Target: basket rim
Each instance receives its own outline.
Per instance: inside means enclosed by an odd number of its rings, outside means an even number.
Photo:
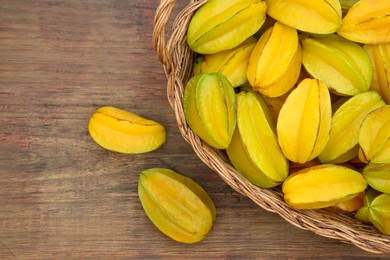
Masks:
[[[190,129],[185,120],[182,101],[185,84],[190,79],[192,71],[192,62],[196,54],[188,46],[186,40],[186,33],[190,19],[197,10],[209,0],[189,0],[188,5],[177,14],[172,25],[172,30],[167,42],[165,42],[165,27],[170,17],[175,0],[161,0],[160,4],[156,11],[155,20],[155,27],[153,35],[153,44],[159,59],[163,65],[167,79],[167,98],[175,114],[179,130],[182,136],[191,146],[198,157],[225,182],[234,190],[250,199],[257,205],[266,210],[277,214],[285,220],[298,228],[311,231],[321,236],[330,238],[354,245],[366,251],[373,253],[390,253],[390,237],[380,233],[375,227],[361,222],[354,218],[352,214],[338,212],[330,208],[311,210],[299,210],[292,208],[284,202],[280,187],[266,189],[255,186],[238,173],[228,160],[226,155],[223,151],[215,149],[205,143]]]

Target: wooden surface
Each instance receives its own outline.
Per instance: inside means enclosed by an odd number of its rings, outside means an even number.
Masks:
[[[235,192],[200,161],[179,133],[173,113],[166,99],[166,80],[164,72],[151,45],[154,12],[158,4],[157,0],[82,0],[32,0],[0,0],[0,259],[250,259],[262,259],[330,257],[343,258],[362,257],[381,258],[386,256],[370,254],[354,246],[318,236],[290,225],[276,215],[261,209],[248,199]],[[192,178],[204,187],[216,204],[218,216],[213,230],[204,241],[193,245],[179,244],[166,237],[155,228],[146,216],[140,204],[137,193],[138,176],[141,171],[153,167],[168,167]],[[106,151],[93,142],[87,131],[88,120],[93,111],[103,105],[113,105],[158,121],[167,127],[167,142],[158,150],[143,155],[125,155]],[[173,16],[188,3],[178,0]]]

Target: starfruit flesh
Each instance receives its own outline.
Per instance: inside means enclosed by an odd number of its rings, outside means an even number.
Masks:
[[[364,48],[368,54],[373,68],[373,75],[371,84],[371,88],[379,93],[387,104],[390,104],[390,43],[385,44],[376,44],[378,45],[368,44],[364,45]]]
[[[154,225],[163,233],[172,239],[179,242],[186,243],[195,243],[204,239],[208,234],[212,228],[216,215],[216,209],[213,202],[205,190],[198,184],[191,179],[174,171],[164,168],[152,168],[143,171],[140,175],[138,185],[138,192],[140,201],[145,212]]]
[[[356,171],[344,166],[329,164],[322,164],[324,165],[315,166],[303,169],[288,176],[286,180],[283,182],[282,189],[286,203],[290,205],[291,207],[299,209],[315,209],[333,206],[339,203],[352,199],[365,189],[367,185],[366,181],[359,172]]]
[[[296,162],[302,164],[312,160],[320,154],[324,148],[328,140],[330,131],[332,114],[330,97],[328,89],[321,81],[314,79],[305,79],[293,90],[286,100],[280,111],[277,123],[277,134],[279,139],[279,143],[284,154],[290,161]]]
[[[351,97],[338,108],[332,116],[331,129],[329,139],[324,149],[320,154],[318,158],[323,163],[335,162],[340,163],[348,161],[357,156],[359,148],[358,144],[359,140],[359,131],[365,117],[372,111],[384,105],[386,105],[377,92],[373,91],[366,91],[368,92],[361,93]]]
[[[363,175],[366,179],[368,183],[369,186],[378,191],[381,192],[390,194],[390,161],[389,163],[385,163],[379,164],[371,163],[365,166],[363,170]]]
[[[204,141],[211,146],[218,149],[224,149],[229,146],[236,124],[236,98],[234,90],[229,81],[221,73],[201,73],[191,78],[187,84],[184,92],[183,103],[184,112],[186,120],[191,129]]]
[[[166,140],[166,131],[164,126],[157,122],[128,111],[111,106],[105,106],[97,109],[92,115],[89,121],[88,128],[90,135],[95,142],[104,148],[112,151],[131,154],[134,153],[144,153],[152,151],[160,147]]]
[[[378,163],[390,163],[390,105],[386,105],[376,109],[367,115],[362,124],[359,133],[359,142],[360,148],[359,153],[359,157],[363,162]]]
[[[342,17],[341,6],[339,0],[318,0],[314,1],[310,0],[291,0],[287,1],[283,0],[266,0],[268,8],[267,10],[267,14],[276,20],[287,25],[295,28],[298,30],[310,33],[319,34],[328,34],[336,32],[341,27]]]
[[[295,84],[299,77],[301,65],[301,54],[297,31],[293,28],[277,22],[262,35],[253,50],[249,59],[247,69],[247,77],[254,90],[259,92],[267,96],[274,97],[281,96],[290,90]]]
[[[381,44],[390,42],[390,1],[386,0],[361,0],[351,7],[343,19],[341,28],[336,32],[345,38],[356,42],[368,44]]]
[[[362,47],[355,43],[345,39],[337,35],[333,34],[326,37],[308,37],[301,40],[302,46],[302,63],[305,68],[312,77],[319,79],[325,83],[334,93],[341,95],[355,95],[367,91],[370,87],[372,76],[372,68],[369,57]]]
[[[202,55],[196,58],[193,67],[193,74],[196,75],[204,72],[209,73],[218,72],[224,75],[229,81],[233,87],[237,87],[247,82],[247,78],[246,74],[247,64],[248,60],[253,48],[258,40],[254,37],[250,37],[242,43],[235,48],[213,54]]]
[[[288,176],[288,162],[279,147],[276,134],[276,126],[271,116],[265,103],[259,95],[252,91],[243,91],[238,94],[237,99],[237,129],[235,135],[234,140],[227,149],[228,156],[237,169],[241,169],[243,176],[252,176],[248,178],[253,183],[261,187],[272,187],[282,182]]]
[[[233,0],[229,1],[221,0],[211,0],[196,11],[189,24],[187,34],[187,42],[190,48],[194,51],[201,54],[210,54],[230,49],[235,47],[254,34],[258,31],[264,22],[266,17],[266,2],[258,0]]]

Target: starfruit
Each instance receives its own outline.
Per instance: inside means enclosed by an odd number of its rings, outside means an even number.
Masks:
[[[368,44],[364,45],[364,48],[368,54],[370,58],[373,69],[373,75],[371,85],[371,89],[376,90],[382,97],[387,104],[390,104],[390,43],[385,44],[380,44],[376,45]]]
[[[355,197],[367,187],[366,181],[360,173],[347,167],[338,165],[324,164],[323,165],[315,166],[303,169],[292,174],[287,177],[282,186],[282,191],[284,195],[284,199],[291,207],[299,209],[315,209],[333,206],[339,203],[350,200]]]
[[[302,63],[309,74],[313,77],[321,80],[329,87],[331,91],[337,94],[350,96],[367,91],[370,86],[372,78],[372,68],[369,57],[362,47],[355,43],[345,39],[335,34],[324,37],[308,37],[301,40],[302,46]]]
[[[384,234],[389,235],[390,235],[390,194],[386,194],[384,193],[374,198],[372,202],[369,207],[369,219],[374,226],[380,231]]]
[[[381,192],[390,194],[390,162],[388,163],[379,164],[371,163],[364,167],[363,171],[363,175],[367,181],[369,186],[376,190]]]
[[[359,131],[365,117],[372,111],[386,104],[384,102],[377,92],[373,91],[369,91],[367,92],[361,93],[351,97],[336,110],[332,117],[330,136],[328,141],[324,149],[320,154],[318,158],[323,163],[342,163],[351,160],[357,156],[359,148],[358,141],[359,143]]]
[[[355,218],[360,220],[366,223],[371,223],[369,217],[369,207],[374,199],[381,194],[380,192],[374,189],[370,188],[368,188],[363,198],[363,206],[357,210],[354,216]]]
[[[349,9],[342,21],[342,26],[337,32],[338,34],[347,39],[357,42],[368,44],[381,44],[390,42],[390,1],[386,0],[360,0]]]
[[[237,97],[237,126],[230,145],[226,150],[229,158],[235,168],[252,183],[257,186],[267,188],[275,186],[281,183],[288,176],[288,162],[279,147],[276,134],[275,124],[271,116],[265,103],[259,95],[252,91],[241,91]]]
[[[183,175],[169,169],[163,168],[151,168],[141,172],[138,184],[138,192],[140,201],[145,212],[154,225],[163,233],[172,239],[179,242],[186,243],[195,243],[204,239],[212,229],[216,216],[216,209],[213,202],[207,193],[201,186],[191,179]]]
[[[277,22],[261,36],[253,50],[249,59],[247,69],[247,77],[254,90],[259,92],[264,95],[271,97],[277,97],[282,95],[289,91],[292,88],[299,78],[301,66],[301,50],[296,29],[290,27],[278,22]]]
[[[110,106],[105,106],[96,110],[92,115],[89,121],[88,128],[90,135],[95,142],[104,148],[113,151],[123,153],[144,153],[152,151],[160,147],[166,140],[166,131],[164,126],[157,122],[125,110]]]
[[[342,211],[347,212],[355,212],[364,206],[364,202],[363,201],[365,193],[365,191],[362,191],[355,197],[349,200],[337,204],[333,207],[335,208]]]
[[[228,1],[222,0],[211,0],[206,3],[196,11],[189,24],[187,32],[187,42],[190,48],[194,51],[201,54],[208,54],[215,53],[233,48],[257,32],[263,24],[266,18],[266,2],[259,0],[232,0]]]
[[[298,30],[310,33],[319,34],[328,34],[336,32],[341,27],[342,19],[342,12],[339,0],[315,0],[317,1],[309,0],[266,0],[268,8],[267,10],[267,14],[276,20],[287,25],[295,28]]]
[[[362,124],[360,129],[359,136],[359,143],[360,147],[359,152],[359,157],[363,162],[378,163],[390,163],[390,105],[386,105],[376,109],[367,115]]]
[[[330,132],[332,111],[330,97],[328,89],[322,82],[316,79],[305,79],[293,90],[286,100],[280,111],[277,123],[277,132],[280,146],[285,156],[291,161],[303,164],[315,158],[321,153],[328,141]]]
[[[230,83],[224,75],[219,73],[201,73],[191,78],[186,85],[183,100],[183,107],[186,120],[191,129],[205,142],[211,146],[218,149],[224,149],[229,146],[236,124],[236,98],[234,90]]]
[[[232,49],[220,52],[213,54],[202,55],[196,58],[193,67],[193,74],[196,75],[204,72],[209,73],[218,72],[224,75],[229,81],[233,87],[237,87],[247,82],[246,70],[249,57],[257,41],[256,37],[250,37],[242,43],[236,47]]]

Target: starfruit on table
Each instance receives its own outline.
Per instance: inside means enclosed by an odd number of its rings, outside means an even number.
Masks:
[[[273,187],[281,183],[288,176],[288,162],[279,147],[276,132],[276,125],[271,116],[265,103],[260,96],[260,95],[252,91],[242,91],[237,96],[237,126],[230,144],[226,151],[230,160],[237,170],[239,172],[255,185],[266,188]]]
[[[90,135],[95,142],[104,148],[112,151],[131,154],[132,153],[144,153],[152,151],[160,147],[166,140],[166,130],[164,126],[157,122],[143,117],[134,113],[125,110],[110,106],[104,106],[96,110],[92,115],[89,121],[88,128]]]
[[[367,183],[361,174],[361,173],[344,166],[329,164],[322,164],[322,165],[305,168],[290,175],[287,178],[282,185],[282,189],[285,201],[292,207],[299,209],[315,209],[333,206],[339,203],[350,200],[366,189]]]
[[[170,169],[164,168],[153,168],[142,171],[139,177],[138,188],[139,199],[145,212],[154,225],[163,233],[175,241],[185,243],[195,243],[204,239],[212,229],[216,216],[216,207],[207,193],[201,186],[191,179]]]
[[[190,48],[194,51],[201,54],[210,54],[230,49],[235,47],[257,32],[264,23],[266,16],[266,2],[259,0],[211,0],[196,11],[189,24],[187,32],[187,42]]]
[[[219,73],[201,73],[191,78],[186,85],[183,100],[183,107],[186,120],[191,129],[205,142],[212,147],[219,149],[224,149],[229,146],[236,124],[236,96],[233,87],[223,74]]]

